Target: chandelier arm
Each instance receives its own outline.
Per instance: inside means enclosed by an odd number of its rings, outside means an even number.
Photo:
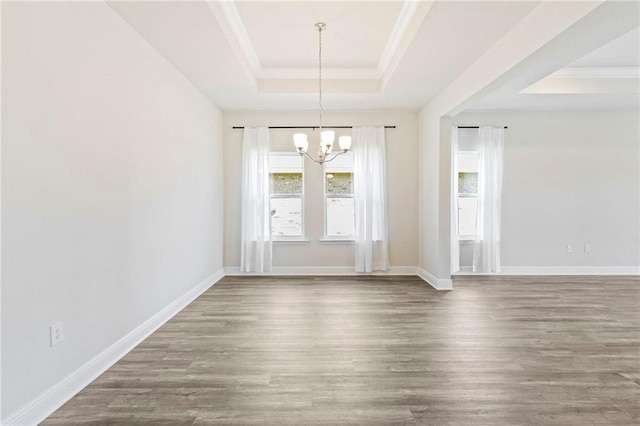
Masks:
[[[344,150],[342,151],[337,153],[332,157],[329,159],[325,159],[329,156],[326,154],[318,160],[312,157],[308,152],[304,151],[300,152],[300,155],[305,155],[310,159],[316,163],[321,164],[323,164],[332,161],[337,157],[347,152],[348,152],[348,150]]]
[[[347,152],[347,150],[344,150],[340,152],[335,154],[335,155],[328,160],[324,160],[323,163],[326,163],[332,161],[337,157]]]

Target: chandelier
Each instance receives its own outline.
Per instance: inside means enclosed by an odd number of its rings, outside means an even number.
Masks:
[[[351,136],[339,136],[339,144],[341,151],[330,157],[329,155],[332,153],[335,136],[335,132],[331,130],[323,130],[322,125],[322,116],[323,112],[322,101],[322,32],[327,28],[325,23],[319,22],[314,25],[319,35],[319,54],[318,67],[319,71],[318,75],[319,95],[319,120],[320,142],[317,160],[307,153],[308,143],[307,134],[303,133],[297,133],[293,135],[294,144],[300,156],[305,155],[318,164],[322,164],[333,160],[339,155],[347,152],[351,146]]]

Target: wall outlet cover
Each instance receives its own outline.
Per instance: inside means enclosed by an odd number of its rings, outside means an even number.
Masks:
[[[62,341],[64,336],[63,333],[63,322],[59,322],[50,326],[50,343],[51,347],[56,345]]]

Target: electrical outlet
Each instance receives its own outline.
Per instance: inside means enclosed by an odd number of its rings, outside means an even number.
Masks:
[[[50,343],[51,347],[56,345],[62,341],[64,336],[63,333],[63,322],[59,322],[50,326]]]
[[[584,247],[584,252],[586,253],[590,253],[591,249],[591,248],[590,244],[585,244]]]
[[[570,245],[566,245],[566,251],[567,253],[571,253],[572,251],[572,246]]]

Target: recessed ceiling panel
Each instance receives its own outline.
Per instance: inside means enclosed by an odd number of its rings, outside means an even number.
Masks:
[[[237,1],[235,4],[254,49],[263,68],[317,68],[318,56],[318,34],[314,27],[315,22],[326,22],[327,28],[323,33],[323,63],[329,68],[376,68],[403,5],[402,1],[384,2],[336,2],[332,1],[268,2]]]

